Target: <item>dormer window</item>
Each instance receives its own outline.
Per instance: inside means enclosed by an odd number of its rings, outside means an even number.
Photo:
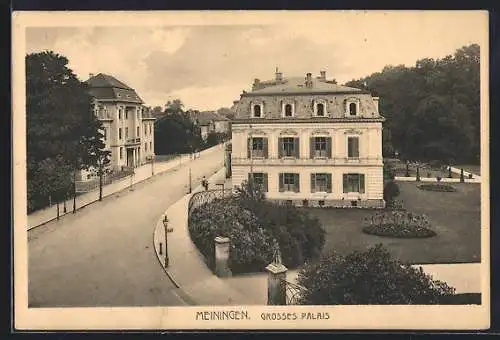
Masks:
[[[359,99],[357,98],[350,98],[346,100],[346,115],[352,117],[359,116]]]
[[[314,116],[320,117],[324,117],[327,115],[326,108],[326,100],[322,99],[317,99],[313,101],[313,110]]]
[[[282,102],[282,116],[285,117],[294,117],[295,113],[295,104],[293,103]]]
[[[252,104],[252,117],[256,118],[260,118],[263,117],[263,105],[259,103],[260,104]]]
[[[316,112],[317,110],[316,115],[319,116],[324,116],[324,104],[320,103],[318,105],[317,103]]]
[[[356,115],[357,115],[357,108],[356,103],[350,103],[349,106],[349,113],[351,116]]]

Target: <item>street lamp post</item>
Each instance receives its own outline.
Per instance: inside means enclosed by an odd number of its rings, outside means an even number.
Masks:
[[[168,233],[173,232],[173,228],[168,228],[168,223],[169,221],[166,214],[163,217],[162,223],[163,222],[165,238],[165,267],[168,267],[169,265],[168,245]]]
[[[188,182],[189,190],[190,195],[192,192],[192,184],[191,171],[191,167],[189,167],[188,170],[188,178],[189,184]]]
[[[155,160],[155,156],[153,153],[152,158],[151,166],[152,176],[154,176],[154,166]]]

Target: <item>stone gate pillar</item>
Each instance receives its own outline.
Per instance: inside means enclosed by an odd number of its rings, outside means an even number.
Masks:
[[[268,305],[286,305],[286,278],[287,268],[282,264],[280,251],[278,242],[275,239],[274,243],[273,258],[273,262],[269,264],[266,268],[268,275],[268,282],[267,280],[268,288]]]
[[[230,252],[230,239],[226,237],[216,237],[214,241],[215,241],[215,267],[216,275],[220,277],[230,277],[232,274],[228,264]]]

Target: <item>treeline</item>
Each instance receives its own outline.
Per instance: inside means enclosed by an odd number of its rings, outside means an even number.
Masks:
[[[162,114],[157,114],[157,119],[155,122],[155,154],[162,155],[188,153],[205,149],[216,145],[230,138],[229,133],[224,133],[210,132],[205,140],[202,137],[200,127],[194,123],[187,112],[183,110],[183,103],[178,99],[167,103],[165,109]],[[158,112],[158,107],[155,111]]]
[[[402,159],[423,161],[438,160],[447,163],[466,163],[479,164],[480,158],[480,47],[476,43],[459,49],[453,54],[440,59],[425,58],[417,61],[415,67],[397,66],[387,66],[381,71],[361,79],[350,81],[346,85],[371,91],[373,95],[380,97],[380,113],[388,119],[384,124],[383,137],[384,157],[392,157],[396,150]]]
[[[27,187],[28,213],[48,205],[50,200],[56,204],[75,195],[75,177],[77,172],[83,169],[95,169],[100,175],[109,161],[109,152],[104,150],[104,144],[101,139],[101,124],[93,114],[91,106],[91,98],[88,94],[85,83],[79,81],[71,69],[67,67],[68,59],[51,51],[29,54],[25,58],[26,67],[27,159]]]

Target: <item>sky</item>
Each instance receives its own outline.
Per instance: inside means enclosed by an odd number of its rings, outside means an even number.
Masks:
[[[81,80],[87,80],[90,74],[104,73],[112,75],[136,90],[148,106],[162,106],[169,100],[180,98],[187,108],[202,110],[215,110],[221,107],[230,107],[243,90],[249,90],[255,78],[263,80],[273,79],[276,67],[286,76],[304,76],[308,71],[317,76],[321,70],[325,70],[329,79],[334,78],[341,83],[380,71],[387,65],[414,65],[417,60],[427,57],[441,58],[468,44],[481,42],[484,35],[485,15],[479,12],[371,12],[351,11],[345,12],[293,13],[285,12],[228,15],[220,19],[207,20],[202,12],[191,20],[168,20],[168,14],[157,14],[162,20],[150,20],[151,24],[144,24],[144,17],[116,21],[116,16],[109,20],[87,21],[75,20],[74,27],[68,19],[62,25],[55,21],[50,25],[35,26],[26,28],[26,53],[50,50],[69,58],[69,66]]]

